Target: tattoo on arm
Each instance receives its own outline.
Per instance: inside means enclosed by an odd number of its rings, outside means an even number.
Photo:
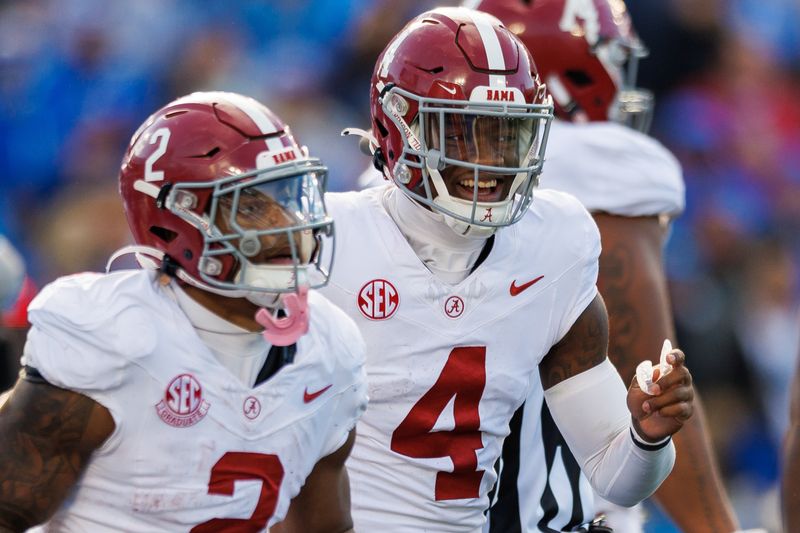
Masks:
[[[555,345],[551,349],[539,365],[539,370],[544,389],[547,389],[573,376],[600,364],[606,358],[608,342],[608,318],[602,298],[599,293],[579,317],[565,336]]]
[[[610,333],[609,358],[617,368],[625,383],[631,380],[639,362],[645,358],[657,360],[663,338],[675,339],[663,266],[662,249],[665,231],[656,217],[639,217],[629,218],[595,213],[595,218],[603,236],[603,250],[600,257],[598,287],[605,301],[610,319]]]
[[[13,531],[20,531],[47,520],[56,510],[78,478],[93,451],[102,444],[114,429],[113,420],[107,410],[86,396],[45,384],[35,384],[20,379],[6,403],[0,409],[0,530],[5,527]]]

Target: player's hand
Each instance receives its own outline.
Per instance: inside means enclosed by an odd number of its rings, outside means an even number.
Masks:
[[[635,375],[628,390],[627,405],[632,415],[634,428],[642,439],[656,442],[676,433],[692,415],[694,393],[691,374],[685,366],[685,355],[681,350],[675,349],[667,353],[666,360],[672,367],[672,371],[663,376],[659,376],[660,370],[656,368],[653,374],[654,384],[648,394],[641,389]]]

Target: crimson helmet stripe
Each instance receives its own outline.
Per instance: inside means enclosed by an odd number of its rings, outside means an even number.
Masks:
[[[487,60],[490,70],[506,70],[505,61],[499,39],[496,32],[493,22],[493,18],[481,12],[469,10],[464,10],[475,24],[480,36],[487,55]],[[505,88],[507,85],[506,75],[489,75],[490,80],[489,85],[492,87],[500,87]]]

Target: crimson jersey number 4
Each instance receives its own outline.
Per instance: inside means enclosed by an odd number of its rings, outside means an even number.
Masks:
[[[457,347],[452,350],[436,382],[417,402],[392,434],[391,449],[397,453],[414,458],[428,458],[449,457],[453,463],[453,472],[441,471],[437,473],[435,487],[435,500],[448,500],[478,497],[484,470],[477,470],[477,451],[483,447],[480,429],[479,403],[485,387],[486,379],[485,363],[486,346]],[[448,431],[431,431],[442,412],[454,396],[455,427]]]
[[[284,474],[284,470],[277,455],[248,452],[226,452],[212,468],[207,493],[228,496],[234,496],[234,481],[239,480],[261,480],[262,486],[258,502],[253,513],[249,519],[216,518],[193,527],[190,533],[209,533],[223,531],[235,531],[239,533],[259,532],[265,529],[268,521],[274,514],[278,499],[279,490]]]

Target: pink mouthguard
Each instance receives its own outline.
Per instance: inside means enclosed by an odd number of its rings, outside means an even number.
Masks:
[[[255,320],[266,329],[261,333],[267,342],[279,346],[288,346],[294,343],[309,330],[309,325],[307,295],[308,287],[302,286],[298,288],[298,293],[290,293],[280,296],[287,316],[282,318],[275,318],[270,310],[262,308],[255,314]]]

